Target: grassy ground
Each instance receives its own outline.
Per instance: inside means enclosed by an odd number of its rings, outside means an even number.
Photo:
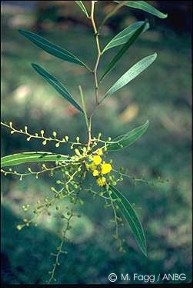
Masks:
[[[156,184],[152,185],[141,183],[135,185],[126,180],[118,187],[135,206],[146,232],[148,247],[148,259],[139,252],[127,225],[119,232],[126,240],[126,254],[119,253],[112,237],[113,227],[109,221],[112,216],[111,210],[104,209],[102,202],[85,195],[85,203],[80,209],[82,217],[74,223],[75,227],[71,236],[71,242],[66,244],[67,255],[61,258],[61,265],[57,270],[58,283],[97,283],[101,284],[108,283],[107,276],[112,272],[118,274],[118,283],[123,283],[119,277],[121,273],[152,275],[168,273],[186,273],[186,283],[191,281],[191,168],[191,55],[190,36],[186,34],[178,35],[169,30],[162,33],[156,30],[143,36],[131,49],[108,78],[101,90],[106,91],[129,67],[142,58],[155,52],[159,53],[158,58],[151,67],[118,93],[107,100],[98,112],[93,127],[95,133],[101,132],[106,136],[114,137],[131,129],[150,119],[150,127],[145,136],[134,145],[112,156],[115,163],[128,169],[130,175],[140,178],[153,179]],[[54,131],[74,137],[78,135],[85,138],[84,125],[79,115],[36,74],[29,63],[38,63],[59,77],[79,102],[78,85],[81,84],[87,97],[88,105],[92,105],[92,81],[85,70],[75,65],[68,64],[46,54],[22,38],[16,30],[7,26],[7,18],[3,18],[2,95],[2,121],[12,121],[19,129],[27,125],[31,131],[45,130],[49,135]],[[31,203],[46,195],[53,180],[44,178],[34,181],[33,177],[21,182],[13,177],[2,177],[2,200],[2,235],[3,281],[7,283],[44,283],[47,278],[47,272],[53,263],[49,252],[54,252],[59,240],[56,222],[48,217],[43,218],[37,228],[33,227],[19,232],[14,228],[23,218],[21,206],[26,202]],[[58,30],[47,32],[44,36],[80,56],[91,65],[94,53],[92,35],[89,31],[77,27],[63,31]],[[24,138],[10,135],[2,128],[2,155],[24,151],[43,150],[41,143],[27,142]],[[101,70],[114,54],[114,50],[105,57]],[[44,148],[55,152],[55,146],[48,145]],[[165,181],[160,185],[155,181],[159,176]],[[112,35],[105,37],[104,43],[111,39]],[[58,152],[65,153],[65,148],[59,148]],[[138,283],[132,279],[129,283]]]

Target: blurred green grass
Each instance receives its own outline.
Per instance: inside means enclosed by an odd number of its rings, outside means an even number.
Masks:
[[[79,210],[83,216],[75,225],[71,243],[66,244],[67,255],[62,258],[57,274],[59,283],[96,283],[103,284],[108,283],[107,276],[111,273],[139,273],[143,274],[186,273],[186,282],[191,282],[191,247],[192,243],[191,232],[191,102],[191,40],[188,34],[177,35],[169,30],[162,34],[158,29],[141,37],[120,62],[102,86],[102,91],[106,91],[129,67],[142,58],[155,52],[159,53],[158,58],[152,66],[119,92],[108,99],[98,112],[93,123],[94,133],[102,132],[103,135],[113,137],[125,132],[143,123],[146,119],[150,119],[150,128],[143,138],[134,145],[120,152],[111,154],[115,164],[127,168],[131,176],[142,177],[155,180],[154,187],[141,183],[135,185],[126,179],[119,186],[130,202],[134,204],[145,229],[148,247],[148,259],[140,253],[126,224],[119,232],[126,240],[126,255],[119,254],[112,237],[113,227],[109,221],[112,217],[111,211],[104,209],[102,201],[84,195],[85,203]],[[92,80],[83,68],[59,60],[46,54],[24,39],[16,30],[4,25],[2,39],[3,44],[2,65],[2,121],[12,121],[19,129],[27,125],[32,133],[44,129],[48,135],[55,131],[62,135],[68,135],[75,139],[78,134],[83,139],[86,139],[85,126],[79,115],[58,95],[33,70],[30,63],[38,63],[58,76],[79,102],[78,85],[82,84],[89,108],[93,102]],[[33,176],[21,182],[12,177],[2,177],[3,206],[2,211],[3,224],[2,229],[2,252],[6,257],[3,273],[3,282],[8,283],[44,283],[47,278],[47,272],[52,265],[50,252],[54,252],[59,240],[57,236],[57,226],[51,218],[45,217],[40,225],[18,232],[15,227],[23,218],[21,206],[26,202],[32,203],[48,194],[54,181],[45,177],[35,182]],[[64,31],[56,29],[45,33],[43,36],[73,52],[92,66],[94,54],[92,33],[80,27],[76,27]],[[51,145],[42,148],[41,143],[27,142],[23,137],[11,136],[3,127],[2,132],[2,155],[24,151],[43,150],[56,151],[55,147]],[[100,72],[116,52],[112,50],[104,59]],[[164,180],[164,184],[155,183],[158,176]],[[105,43],[113,37],[109,34],[101,43]],[[65,147],[60,147],[57,151],[63,153],[67,151]]]

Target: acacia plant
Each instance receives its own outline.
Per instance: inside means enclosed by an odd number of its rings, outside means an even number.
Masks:
[[[50,42],[44,38],[32,32],[21,30],[18,31],[34,44],[48,53],[60,59],[82,67],[92,74],[94,82],[93,95],[95,98],[95,104],[89,112],[86,107],[85,98],[80,84],[79,86],[80,98],[80,105],[61,82],[54,76],[38,64],[32,64],[33,69],[57,91],[61,96],[78,110],[82,114],[87,132],[87,138],[84,142],[77,135],[73,141],[66,135],[63,138],[59,139],[55,130],[51,136],[45,135],[44,130],[33,134],[29,132],[27,126],[21,129],[16,127],[12,122],[0,122],[3,126],[9,129],[11,134],[19,134],[27,138],[27,142],[33,139],[41,140],[44,146],[49,142],[54,142],[56,148],[62,145],[69,145],[71,153],[65,155],[57,153],[45,152],[46,151],[23,152],[2,157],[1,166],[1,172],[5,175],[13,175],[18,176],[21,180],[28,175],[33,175],[37,178],[46,172],[48,177],[55,177],[56,183],[56,187],[51,187],[52,196],[40,201],[31,208],[28,204],[23,206],[24,213],[32,209],[33,217],[29,218],[27,216],[23,219],[23,223],[17,225],[17,229],[19,230],[32,224],[36,224],[37,217],[48,211],[49,207],[54,206],[61,217],[61,213],[59,208],[62,201],[68,201],[73,204],[67,210],[62,212],[62,217],[66,224],[65,228],[61,232],[61,242],[53,255],[55,259],[50,275],[49,283],[55,280],[55,271],[58,264],[59,266],[59,257],[65,252],[63,248],[65,241],[68,241],[68,232],[70,228],[70,222],[73,217],[77,216],[75,208],[77,204],[82,203],[82,198],[83,193],[89,193],[95,197],[97,196],[102,198],[107,206],[111,208],[114,216],[115,230],[114,238],[119,242],[120,250],[123,250],[122,241],[119,236],[119,226],[125,218],[142,253],[147,256],[147,250],[146,241],[142,225],[134,209],[127,198],[118,190],[117,183],[129,176],[120,169],[108,158],[111,151],[118,151],[136,142],[146,131],[149,125],[148,120],[140,126],[113,139],[103,139],[101,132],[93,136],[92,123],[94,120],[94,116],[100,106],[105,100],[127,84],[136,77],[154,62],[157,56],[155,53],[144,58],[131,67],[102,95],[100,88],[105,78],[115,67],[118,62],[140,35],[150,28],[148,21],[138,21],[128,26],[114,37],[103,48],[100,41],[104,25],[121,7],[126,6],[130,8],[140,9],[144,11],[160,18],[164,18],[168,16],[162,13],[152,6],[144,1],[113,1],[114,5],[112,10],[104,19],[100,25],[96,24],[95,11],[96,5],[100,5],[100,1],[89,1],[84,5],[82,1],[75,1],[87,19],[91,24],[96,46],[96,57],[93,61],[93,66],[90,67],[71,52]],[[99,72],[99,66],[103,59],[103,55],[107,53],[111,48],[121,46],[120,50],[115,55],[108,65]],[[20,172],[18,166],[24,164],[28,164],[27,170]],[[30,165],[34,163],[39,164],[35,170]],[[91,183],[86,181],[88,176],[92,179]]]

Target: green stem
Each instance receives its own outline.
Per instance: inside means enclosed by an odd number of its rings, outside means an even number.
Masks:
[[[93,72],[94,75],[95,91],[96,107],[99,103],[99,90],[98,92],[99,86],[97,72],[98,67],[99,65],[101,54],[101,52],[99,40],[99,33],[98,33],[94,17],[94,13],[95,5],[96,1],[91,1],[91,13],[90,17],[94,32],[96,44],[97,52],[97,57],[95,65]]]
[[[90,146],[92,141],[92,114],[89,119],[88,130],[88,145],[87,143],[88,150]]]
[[[70,221],[73,216],[72,212],[71,214],[67,219],[66,217],[67,222],[66,226],[63,232],[63,236],[61,240],[60,244],[57,248],[57,253],[55,255],[55,263],[53,264],[53,268],[50,272],[50,277],[48,281],[48,284],[50,284],[53,280],[56,281],[54,277],[56,270],[57,266],[60,265],[59,260],[60,255],[63,253],[64,253],[63,248],[64,243],[66,239],[67,239],[66,234],[69,229],[70,225]]]
[[[87,146],[89,150],[89,148],[92,142],[92,117],[96,108],[98,107],[99,103],[99,84],[98,80],[97,71],[99,65],[101,54],[102,56],[101,51],[99,39],[99,35],[97,29],[94,17],[94,15],[95,3],[98,1],[91,1],[91,12],[89,17],[88,17],[90,20],[93,28],[96,44],[97,52],[97,56],[94,68],[92,72],[94,76],[95,94],[95,99],[96,103],[89,117],[87,116],[85,107],[83,95],[81,89],[81,87],[79,87],[82,101],[84,114],[85,119],[88,131],[88,142]]]

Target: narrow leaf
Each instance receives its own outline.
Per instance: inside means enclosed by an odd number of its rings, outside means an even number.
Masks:
[[[82,88],[79,84],[79,89],[81,98],[83,111],[86,124],[88,131],[89,129],[89,122],[86,110],[85,102],[84,97],[85,99],[82,89]]]
[[[129,39],[128,40],[118,53],[117,53],[108,66],[105,72],[101,78],[100,81],[101,82],[104,77],[112,70],[123,55],[134,42],[139,36],[142,32],[146,31],[149,27],[149,24],[145,22],[140,22],[142,23],[133,33],[129,35]],[[122,42],[125,41],[126,38],[125,37],[122,41]]]
[[[167,14],[165,14],[161,12],[157,9],[148,3],[144,1],[128,1],[125,3],[125,7],[126,6],[133,8],[142,10],[153,15],[163,19],[166,18],[167,18]],[[119,3],[122,1],[116,1],[115,2]]]
[[[104,48],[102,52],[103,53],[109,49],[126,43],[133,35],[138,29],[139,28],[143,26],[145,22],[143,21],[139,21],[130,25],[122,31],[115,36]],[[147,30],[149,28],[149,24],[147,23],[144,28],[143,31],[143,32]]]
[[[145,256],[147,256],[147,253],[146,240],[143,228],[141,223],[135,211],[132,206],[127,199],[123,196],[121,192],[117,190],[114,186],[110,185],[110,189],[112,192],[112,197],[114,200],[117,199],[117,202],[116,202],[119,208],[121,213],[122,213],[130,227],[138,244],[139,247]]]
[[[133,144],[134,143],[139,139],[141,138],[144,133],[145,133],[149,126],[149,121],[147,120],[144,124],[138,127],[123,135],[119,136],[112,140],[112,143],[108,144],[107,146],[107,150],[111,151],[118,150],[122,149],[128,146]]]
[[[39,47],[48,53],[52,55],[65,61],[74,63],[85,67],[88,69],[87,65],[84,63],[78,58],[70,52],[61,47],[54,44],[53,44],[44,38],[32,32],[27,31],[23,30],[18,30],[22,35]]]
[[[36,71],[37,72],[50,84],[54,87],[57,92],[58,92],[69,102],[76,108],[80,111],[83,112],[82,108],[79,105],[74,99],[71,95],[66,89],[63,85],[62,83],[40,66],[36,64],[32,64],[32,66]]]
[[[27,163],[36,162],[34,163],[47,162],[66,161],[68,158],[68,156],[59,154],[55,154],[50,152],[24,152],[22,153],[14,154],[2,157],[1,160],[1,165],[2,169],[4,167],[17,165]]]
[[[85,6],[84,5],[82,1],[75,1],[76,3],[80,8],[84,14],[88,17],[89,17],[88,13]]]
[[[111,95],[121,88],[126,85],[132,80],[135,78],[149,66],[154,62],[157,56],[157,54],[155,53],[151,55],[144,58],[138,62],[133,66],[124,74],[119,79],[112,87],[108,90],[103,99],[106,97]]]

